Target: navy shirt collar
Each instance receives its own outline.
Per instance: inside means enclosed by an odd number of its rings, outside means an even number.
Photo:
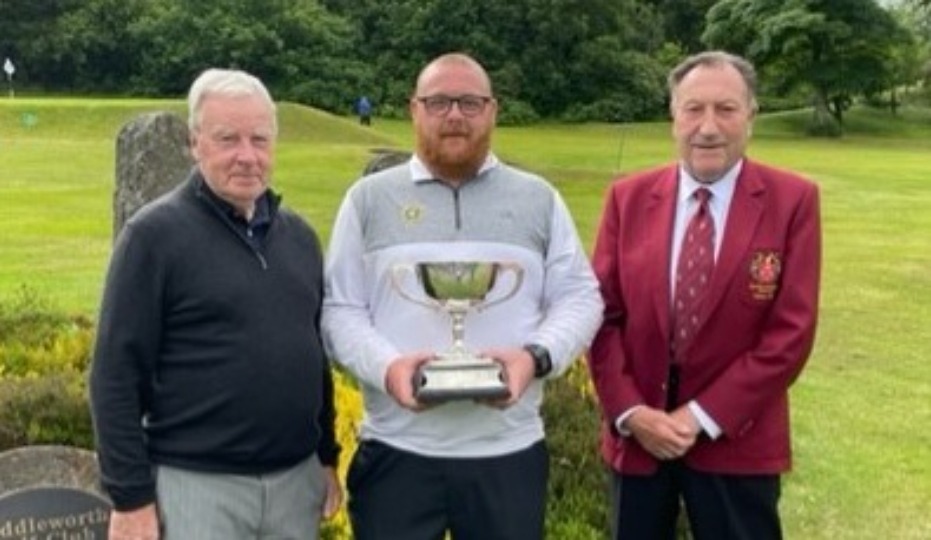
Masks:
[[[258,248],[265,237],[272,220],[272,216],[281,198],[270,189],[266,189],[255,202],[255,209],[251,220],[247,221],[235,207],[227,201],[218,196],[210,187],[200,174],[198,176],[198,190],[205,195],[207,200],[225,219],[239,233],[254,247]]]

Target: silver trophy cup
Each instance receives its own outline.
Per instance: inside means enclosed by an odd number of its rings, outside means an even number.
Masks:
[[[397,265],[393,271],[393,285],[401,296],[410,302],[449,313],[452,325],[452,346],[421,367],[414,379],[414,394],[419,401],[428,403],[459,399],[477,399],[492,400],[506,398],[510,395],[502,366],[491,358],[476,355],[466,348],[464,340],[464,320],[469,311],[480,311],[510,299],[519,289],[523,280],[523,268],[515,263],[492,262],[451,261],[447,262],[423,262],[410,265]],[[493,290],[499,277],[508,272],[515,274],[509,292],[487,301],[486,296]],[[402,275],[411,272],[415,274],[426,296],[417,297],[410,294],[403,288]]]

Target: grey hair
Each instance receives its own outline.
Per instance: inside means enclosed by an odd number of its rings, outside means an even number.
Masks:
[[[698,67],[718,67],[730,65],[739,73],[745,84],[747,91],[747,97],[753,111],[757,110],[758,106],[756,98],[757,86],[757,77],[755,69],[749,61],[739,56],[723,51],[717,50],[699,53],[688,57],[670,71],[667,82],[670,98],[670,108],[674,103],[676,90],[683,79],[694,69]]]
[[[195,80],[191,86],[187,98],[189,111],[188,126],[192,133],[197,131],[200,125],[203,103],[206,97],[213,95],[232,97],[258,96],[266,102],[272,114],[272,124],[273,134],[278,132],[276,106],[269,92],[265,86],[258,78],[244,71],[227,69],[210,68],[201,73]]]

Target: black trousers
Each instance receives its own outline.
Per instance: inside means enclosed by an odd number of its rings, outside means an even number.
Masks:
[[[545,502],[549,467],[549,454],[545,443],[541,441],[524,450],[512,454],[487,458],[432,458],[409,453],[376,441],[362,441],[354,455],[347,475],[348,507],[355,540],[442,540],[448,530],[453,540],[539,540],[543,538]]]
[[[778,508],[781,487],[779,475],[725,475],[705,473],[693,470],[680,461],[662,463],[658,472],[650,476],[614,475],[614,512],[612,540],[674,540],[676,536],[676,525],[681,504],[680,500],[684,502],[692,537],[696,540],[781,540],[782,534]]]

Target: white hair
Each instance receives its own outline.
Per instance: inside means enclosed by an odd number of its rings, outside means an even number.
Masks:
[[[257,96],[266,101],[272,113],[272,125],[273,133],[277,133],[276,106],[264,84],[256,77],[246,72],[238,70],[212,68],[206,70],[199,75],[191,86],[188,95],[188,107],[189,111],[188,126],[192,133],[200,127],[202,103],[207,96],[216,95],[231,97]]]

